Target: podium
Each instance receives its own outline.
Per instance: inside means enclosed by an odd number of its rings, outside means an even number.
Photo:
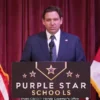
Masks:
[[[84,62],[16,62],[12,64],[12,94],[14,98],[51,98],[73,98],[71,97],[79,98],[83,98],[90,97],[90,63]]]

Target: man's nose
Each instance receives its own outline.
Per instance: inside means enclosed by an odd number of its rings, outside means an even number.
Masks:
[[[54,21],[52,19],[51,21],[51,25],[54,25]]]

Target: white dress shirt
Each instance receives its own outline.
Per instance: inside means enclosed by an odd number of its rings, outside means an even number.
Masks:
[[[57,33],[54,34],[55,38],[54,40],[56,47],[56,54],[58,57],[59,48],[60,42],[60,38],[61,30],[59,29]],[[52,34],[51,34],[46,30],[47,39],[48,47],[50,50],[49,45],[49,44],[51,40],[50,38]]]

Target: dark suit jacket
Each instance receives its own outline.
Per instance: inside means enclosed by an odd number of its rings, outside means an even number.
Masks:
[[[27,41],[22,55],[21,61],[50,61],[50,55],[48,47],[46,34],[45,32],[41,32],[41,33],[34,35],[30,36]],[[80,39],[76,36],[63,32],[61,32],[60,43],[58,55],[57,61],[85,61],[85,57],[81,44]]]

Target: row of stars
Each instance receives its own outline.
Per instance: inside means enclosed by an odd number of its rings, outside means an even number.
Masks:
[[[72,77],[73,73],[69,70],[66,74],[67,74],[67,77]],[[35,77],[36,73],[36,72],[33,71],[29,73],[30,75],[30,77]],[[25,73],[22,75],[24,79],[25,77],[26,79],[27,75]],[[81,76],[78,74],[75,75],[77,79],[78,78]]]
[[[33,71],[29,73],[30,75],[30,77],[35,77],[36,73]],[[25,73],[22,75],[24,79],[25,77],[26,79],[27,75]]]

